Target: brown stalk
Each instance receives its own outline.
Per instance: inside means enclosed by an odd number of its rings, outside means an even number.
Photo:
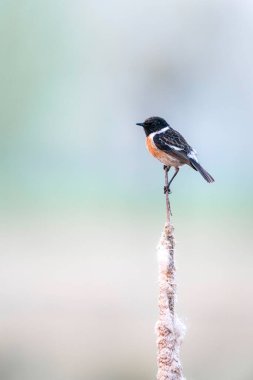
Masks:
[[[168,188],[168,170],[165,168],[165,189],[168,189],[165,193],[166,197],[166,222],[157,248],[157,252],[159,269],[159,275],[158,279],[159,283],[159,295],[158,300],[159,314],[159,318],[156,324],[157,342],[157,363],[158,365],[157,380],[184,380],[180,358],[180,348],[185,329],[184,325],[180,321],[175,313],[176,287],[176,283],[175,276],[176,270],[174,262],[174,252],[175,246],[174,229],[171,223],[171,213]]]

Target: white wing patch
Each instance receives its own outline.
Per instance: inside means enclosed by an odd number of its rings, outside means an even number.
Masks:
[[[187,155],[188,157],[193,159],[197,162],[198,162],[197,153],[193,148]]]
[[[167,144],[168,146],[174,150],[178,151],[182,151],[183,149],[182,148]]]

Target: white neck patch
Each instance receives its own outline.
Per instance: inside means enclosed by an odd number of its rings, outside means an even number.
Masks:
[[[168,129],[169,131],[169,128],[171,127],[167,126],[158,131],[152,133],[149,135],[152,139],[155,135],[160,134],[166,132]]]

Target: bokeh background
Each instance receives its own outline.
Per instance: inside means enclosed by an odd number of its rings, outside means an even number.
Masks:
[[[156,373],[156,351],[154,327],[157,316],[157,266],[155,249],[165,220],[162,166],[146,153],[143,130],[134,124],[154,115],[162,116],[196,148],[201,162],[216,179],[215,185],[207,185],[195,171],[184,167],[173,185],[171,199],[177,244],[178,294],[177,310],[188,329],[182,349],[182,358],[185,376],[190,380],[253,380],[252,345],[253,337],[252,258],[253,162],[252,158],[253,90],[253,5],[251,1],[217,0],[143,0],[137,1],[59,0],[0,0],[0,90],[1,102],[0,125],[0,228],[1,232],[0,277],[0,380],[152,380]]]

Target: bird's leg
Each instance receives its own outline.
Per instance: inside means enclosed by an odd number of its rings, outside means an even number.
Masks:
[[[168,185],[168,180],[166,180],[166,178],[168,179],[168,173],[171,167],[169,166],[164,165],[163,167],[165,171],[165,182],[164,190],[164,194],[169,193],[170,193],[169,184]]]
[[[175,168],[175,172],[168,184],[168,192],[171,193],[170,188],[170,186],[172,182],[178,173],[179,172],[179,168]]]

